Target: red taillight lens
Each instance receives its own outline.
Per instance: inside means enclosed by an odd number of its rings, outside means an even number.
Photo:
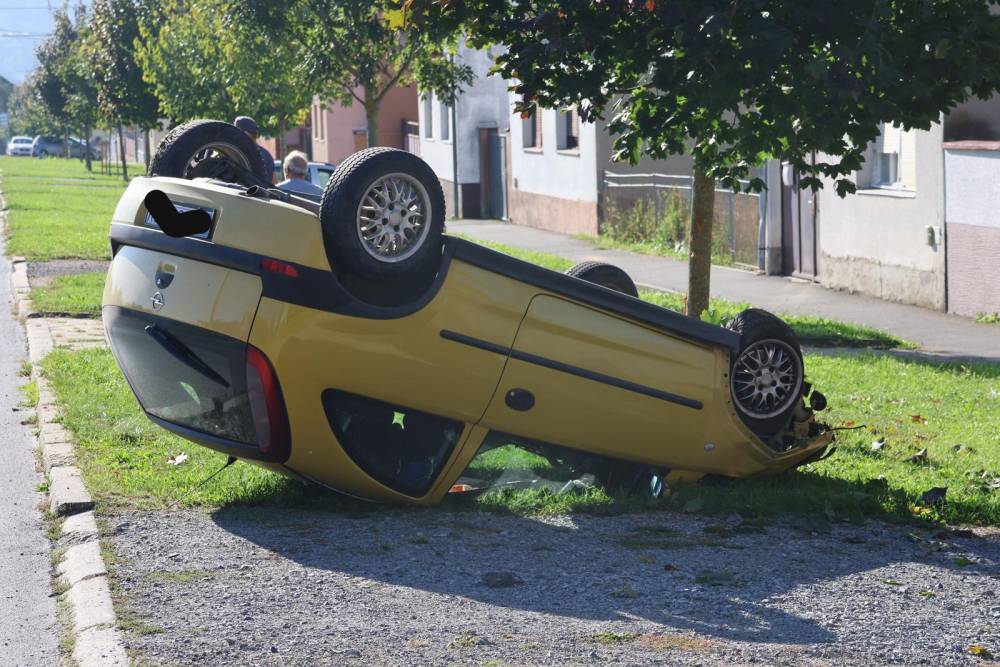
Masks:
[[[290,432],[287,414],[279,382],[267,357],[255,347],[248,345],[246,370],[248,395],[251,408],[258,447],[270,460],[286,461],[290,451]]]

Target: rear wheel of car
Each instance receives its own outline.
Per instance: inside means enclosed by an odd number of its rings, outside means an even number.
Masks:
[[[408,152],[390,148],[369,148],[353,154],[337,167],[326,186],[321,203],[320,217],[327,253],[335,269],[345,268],[365,279],[385,281],[421,276],[440,261],[445,210],[443,191],[437,178],[429,166],[418,157]]]
[[[787,426],[802,398],[803,380],[803,361],[799,344],[793,330],[777,316],[759,309],[745,309],[725,326],[740,335],[740,352],[733,358],[730,376],[731,396],[742,419],[758,436],[769,437],[780,432]]]
[[[610,264],[591,261],[586,261],[578,264],[569,269],[566,274],[630,296],[638,298],[638,291],[633,281],[623,269]]]
[[[263,184],[270,185],[272,177],[270,169],[265,166],[255,143],[243,131],[228,123],[214,120],[196,120],[179,126],[170,131],[160,143],[152,160],[148,172],[150,176],[164,176],[189,179],[207,177],[250,186]]]

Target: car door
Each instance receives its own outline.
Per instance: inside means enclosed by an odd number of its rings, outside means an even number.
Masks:
[[[499,386],[481,424],[489,429],[532,440],[555,444],[613,457],[665,465],[665,454],[672,440],[698,441],[706,435],[705,405],[718,397],[721,356],[711,345],[695,343],[559,297],[540,294],[533,299],[520,326]]]

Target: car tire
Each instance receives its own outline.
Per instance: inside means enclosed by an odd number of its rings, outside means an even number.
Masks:
[[[49,154],[46,150],[43,149],[38,152],[38,157],[42,159],[47,158]]]
[[[625,271],[618,267],[610,264],[592,261],[586,261],[578,264],[569,269],[566,274],[633,297],[638,298],[639,294],[635,284]]]
[[[191,179],[199,177],[209,177],[250,186],[272,183],[271,169],[266,169],[255,142],[240,129],[231,124],[215,120],[195,120],[173,128],[161,141],[150,163],[148,175]],[[241,169],[234,168],[231,163],[238,165]]]
[[[730,389],[733,402],[743,422],[760,437],[768,438],[783,431],[790,421],[797,407],[801,404],[804,379],[804,367],[800,346],[794,331],[779,318],[763,309],[745,309],[725,325],[740,336],[739,352],[732,357],[730,373]]]
[[[429,166],[417,156],[402,150],[380,147],[366,149],[353,154],[340,164],[329,179],[321,200],[320,218],[328,257],[335,270],[345,269],[367,280],[388,281],[422,276],[440,261],[445,212],[444,194],[436,176]]]

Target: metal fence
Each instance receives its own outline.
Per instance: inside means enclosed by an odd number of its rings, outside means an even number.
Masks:
[[[667,224],[667,218],[677,212],[678,206],[683,214],[683,229],[690,230],[693,179],[692,175],[679,175],[654,172],[646,173],[616,173],[605,170],[601,189],[601,219],[602,231],[615,223],[611,216],[621,216],[626,219],[637,210],[650,210],[658,224]],[[713,254],[717,261],[724,260],[733,265],[756,270],[758,266],[758,253],[761,212],[760,196],[756,193],[737,193],[716,185],[713,227]],[[741,185],[746,185],[748,181],[741,181]]]

